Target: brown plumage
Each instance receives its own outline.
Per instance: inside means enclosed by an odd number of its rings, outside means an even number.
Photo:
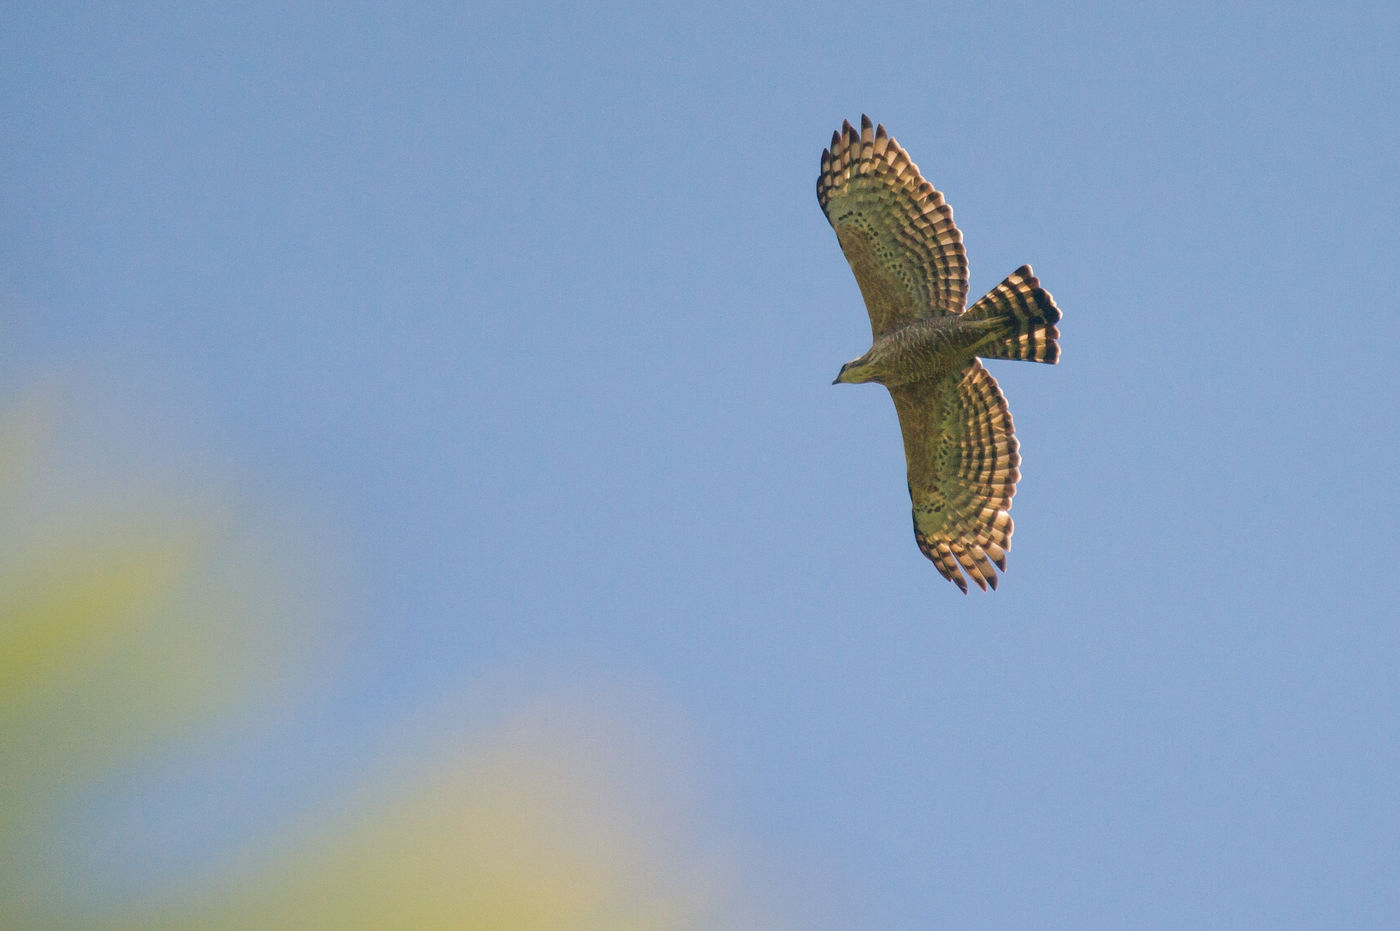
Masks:
[[[1008,511],[1020,476],[1018,446],[1006,402],[996,382],[976,357],[1057,363],[1060,311],[1028,266],[1022,266],[967,310],[967,260],[951,209],[894,139],[864,116],[859,133],[846,122],[822,156],[816,194],[858,282],[871,322],[873,342],[870,351],[842,367],[836,382],[875,382],[886,385],[895,403],[904,440],[916,541],[941,574],[967,593],[969,576],[982,589],[997,587],[997,569],[1004,571],[1013,525]]]

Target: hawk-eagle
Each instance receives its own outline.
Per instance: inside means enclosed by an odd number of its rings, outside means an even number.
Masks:
[[[940,573],[967,593],[967,575],[982,589],[997,586],[996,568],[1004,571],[1013,525],[1009,512],[1019,474],[1019,452],[1008,407],[996,381],[976,357],[1057,363],[1060,311],[1026,264],[970,307],[966,307],[968,265],[952,210],[893,138],[863,115],[859,133],[846,121],[822,155],[816,194],[858,282],[870,318],[873,339],[870,351],[843,366],[834,383],[876,382],[888,387],[903,433],[916,543]]]

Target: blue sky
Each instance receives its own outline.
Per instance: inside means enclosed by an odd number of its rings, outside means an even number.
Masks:
[[[129,848],[214,870],[225,845],[251,842],[338,785],[419,710],[492,681],[491,701],[616,690],[642,733],[684,733],[702,843],[745,851],[746,892],[789,927],[1383,927],[1400,917],[1400,618],[1395,248],[1400,241],[1400,15],[1392,4],[881,4],[299,5],[49,4],[2,14],[0,73],[0,385],[9,403],[57,383],[94,463],[214,475],[240,508],[295,528],[335,622],[334,672],[258,733],[210,738],[223,752],[170,750],[94,815]],[[1023,443],[1014,543],[1000,592],[961,596],[914,546],[897,421],[883,389],[829,384],[870,339],[860,295],[813,195],[820,154],[833,129],[864,112],[884,123],[956,209],[976,296],[1028,261],[1064,310],[1060,366],[993,363]],[[183,881],[171,861],[129,887]]]

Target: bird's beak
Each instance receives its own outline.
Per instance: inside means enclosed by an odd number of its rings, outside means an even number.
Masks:
[[[836,385],[841,383],[841,378],[839,374],[833,381],[831,384]]]

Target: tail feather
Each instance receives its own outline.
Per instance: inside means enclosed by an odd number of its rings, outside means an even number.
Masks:
[[[1051,295],[1041,287],[1030,266],[1023,265],[967,310],[962,319],[969,321],[985,321],[992,324],[989,335],[975,348],[976,355],[987,358],[1056,363],[1059,359],[1058,330],[1055,324],[1061,319],[1061,314]]]

